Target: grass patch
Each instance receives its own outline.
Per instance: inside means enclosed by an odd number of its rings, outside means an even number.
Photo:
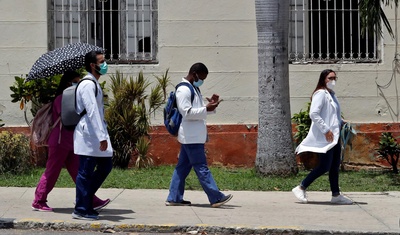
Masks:
[[[256,174],[254,169],[250,168],[238,168],[210,167],[212,173],[216,181],[219,188],[223,191],[227,190],[240,191],[290,191],[294,186],[298,185],[301,181],[308,173],[308,171],[300,171],[298,175],[289,177],[261,177]],[[102,188],[148,189],[168,189],[174,166],[159,166],[146,169],[131,169],[127,170],[113,169],[112,171],[102,186]],[[340,187],[343,192],[372,192],[395,191],[399,190],[400,182],[400,175],[395,175],[388,172],[364,171],[350,171],[346,172],[340,172]],[[36,187],[36,186],[45,168],[35,168],[30,173],[22,175],[0,175],[0,187]],[[328,175],[324,175],[315,181],[308,189],[310,191],[330,191]],[[75,186],[67,171],[63,169],[57,182],[56,187],[75,187]],[[186,190],[202,190],[193,169],[186,180]]]

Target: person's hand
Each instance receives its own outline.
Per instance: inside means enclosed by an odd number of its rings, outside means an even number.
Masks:
[[[213,94],[211,98],[206,97],[207,101],[209,102],[206,106],[207,111],[214,111],[217,106],[218,108],[219,102],[219,95],[215,94]]]
[[[104,140],[100,142],[100,149],[99,147],[100,151],[106,151],[108,146],[107,140]]]
[[[218,107],[219,103],[217,102],[209,102],[206,106],[206,110],[209,111],[213,111],[217,108],[215,107]]]
[[[325,135],[326,139],[329,143],[333,142],[334,136],[332,132],[333,131],[328,131]]]
[[[214,102],[218,102],[219,100],[219,95],[215,94],[213,94],[211,98],[207,98],[206,96],[207,101],[213,103]]]

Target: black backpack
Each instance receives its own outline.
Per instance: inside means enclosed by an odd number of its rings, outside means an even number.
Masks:
[[[175,91],[171,91],[165,106],[164,109],[164,124],[170,134],[176,136],[178,135],[179,128],[182,121],[182,116],[179,112],[176,102],[176,91],[181,85],[186,86],[190,89],[191,93],[191,101],[193,104],[194,96],[194,90],[193,86],[189,83],[185,82],[181,82],[176,86]]]
[[[96,88],[95,95],[97,97],[98,90],[96,82],[93,80],[88,78],[80,80],[78,84],[74,86],[69,87],[63,91],[62,97],[61,112],[61,119],[62,125],[68,129],[74,129],[75,127],[79,122],[82,116],[86,115],[86,109],[82,111],[79,115],[76,111],[76,105],[77,107],[76,99],[76,95],[77,89],[79,85],[82,81],[88,80],[92,81],[95,85]]]

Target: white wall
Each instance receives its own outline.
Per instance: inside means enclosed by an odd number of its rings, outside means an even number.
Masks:
[[[9,87],[14,83],[14,76],[20,76],[29,72],[31,66],[41,54],[47,50],[47,28],[46,1],[24,0],[1,0],[0,15],[0,83],[0,104],[4,105],[5,109],[3,113],[0,117],[7,125],[24,125],[25,123],[23,116],[23,112],[19,109],[19,104],[11,103],[10,91]]]
[[[217,115],[213,115],[208,118],[209,124],[252,124],[258,122],[257,53],[257,36],[256,31],[254,1],[242,0],[221,0],[217,1],[207,0],[163,0],[158,2],[159,14],[158,25],[159,65],[123,65],[111,66],[110,73],[118,69],[129,75],[135,75],[142,69],[151,80],[153,74],[161,74],[169,67],[172,83],[178,83],[194,62],[203,62],[208,66],[210,73],[202,88],[203,95],[210,96],[217,92],[225,101],[219,106]],[[317,82],[320,71],[328,67],[338,71],[339,79],[336,90],[345,118],[355,122],[390,122],[391,119],[383,99],[378,96],[375,82],[384,83],[390,80],[392,61],[394,54],[394,42],[386,35],[382,45],[383,63],[375,64],[294,65],[290,65],[291,111],[295,113],[305,106]],[[13,85],[14,77],[29,73],[31,66],[41,54],[47,52],[47,1],[27,0],[3,0],[0,10],[0,78],[2,82],[0,89],[0,103],[7,108],[0,117],[8,126],[25,125],[23,114],[19,109],[19,104],[11,103],[9,86]],[[394,28],[394,17],[393,10],[387,9],[389,18]],[[390,100],[396,100],[392,86],[387,92]],[[159,114],[152,124],[160,124],[162,118]]]

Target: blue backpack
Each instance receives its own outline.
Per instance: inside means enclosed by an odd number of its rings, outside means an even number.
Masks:
[[[186,86],[190,89],[191,93],[191,101],[193,104],[194,96],[194,89],[192,85],[186,82],[181,82],[176,86],[175,91],[171,91],[166,104],[164,108],[164,124],[170,134],[176,136],[178,135],[179,128],[182,121],[182,116],[179,112],[176,102],[176,91],[181,85]]]

